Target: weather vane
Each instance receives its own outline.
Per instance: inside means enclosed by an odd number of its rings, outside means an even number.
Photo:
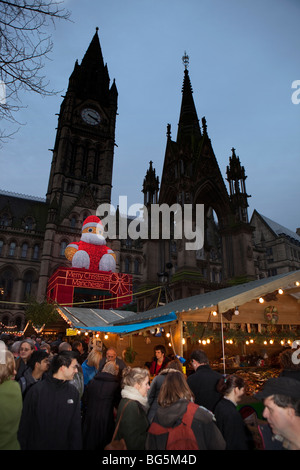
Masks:
[[[185,50],[184,55],[182,58],[182,61],[184,65],[185,69],[187,69],[189,65],[189,57],[186,52]]]

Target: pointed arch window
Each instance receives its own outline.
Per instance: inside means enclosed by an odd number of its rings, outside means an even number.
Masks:
[[[0,284],[2,295],[2,300],[10,301],[12,299],[12,295],[14,283],[15,278],[14,273],[11,269],[6,269],[1,273],[0,278]]]
[[[35,244],[37,245],[34,245],[33,252],[33,259],[35,259],[35,260],[39,258],[39,245]]]
[[[136,274],[140,274],[140,263],[139,259],[135,259],[134,264],[134,273]]]
[[[102,153],[98,148],[95,153],[94,162],[94,167],[93,171],[94,175],[94,179],[99,179],[100,177],[99,171],[100,167],[100,161],[102,157]]]
[[[77,221],[75,216],[72,216],[70,220],[70,226],[71,228],[75,228],[76,227],[76,223]]]
[[[33,284],[34,280],[34,274],[31,270],[24,275],[23,282],[23,298],[25,299],[29,297],[32,293]]]
[[[88,147],[86,146],[84,146],[82,152],[82,175],[85,176],[86,176],[87,171],[88,157]]]
[[[76,154],[76,145],[77,144],[73,143],[71,144],[70,159],[69,171],[71,175],[74,175],[75,173]]]
[[[9,256],[13,257],[15,254],[16,248],[16,244],[15,242],[11,242],[9,248]]]
[[[130,271],[130,259],[127,257],[125,260],[125,270],[124,268],[125,273],[129,273]]]
[[[23,243],[22,247],[21,256],[22,258],[26,258],[27,257],[28,249],[28,243],[24,242],[26,243]]]
[[[65,240],[63,240],[60,245],[60,256],[63,257],[65,256],[65,250],[68,244],[69,243]]]

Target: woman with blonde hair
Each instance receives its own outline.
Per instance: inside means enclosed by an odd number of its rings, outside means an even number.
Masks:
[[[149,380],[150,376],[148,368],[134,368],[126,367],[123,371],[121,396],[122,396],[118,409],[116,424],[119,422],[118,431],[116,435],[116,440],[124,439],[128,450],[144,450],[149,423],[147,418],[148,404],[147,396],[149,388]]]
[[[20,450],[20,445],[17,436],[22,410],[23,403],[21,389],[19,384],[14,379],[16,373],[14,355],[9,351],[7,351],[6,347],[2,341],[0,341],[0,407],[1,411],[0,442],[0,450]]]
[[[95,376],[99,369],[99,364],[102,358],[102,352],[97,348],[93,348],[88,355],[87,359],[81,364],[84,380],[84,386],[86,386],[90,381]]]

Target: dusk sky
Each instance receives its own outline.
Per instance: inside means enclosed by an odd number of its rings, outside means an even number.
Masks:
[[[104,60],[107,64],[111,82],[115,79],[119,95],[113,180],[112,204],[116,207],[119,196],[128,196],[128,205],[143,203],[142,184],[151,159],[160,181],[165,151],[167,124],[172,126],[172,139],[176,140],[184,72],[182,57],[186,51],[189,56],[189,73],[193,89],[193,95],[199,119],[206,116],[208,132],[224,180],[233,146],[247,174],[246,187],[249,196],[249,219],[254,210],[294,231],[300,226],[300,182],[299,177],[300,131],[300,104],[293,103],[292,96],[300,98],[292,87],[293,82],[300,80],[300,0],[67,0],[61,3],[71,11],[71,21],[58,21],[55,28],[49,27],[54,45],[52,54],[45,63],[44,73],[50,81],[50,87],[59,91],[56,96],[43,98],[28,92],[21,97],[24,107],[16,118],[23,124],[17,134],[0,148],[0,189],[33,196],[45,197],[48,180],[57,124],[57,114],[76,60],[81,61],[98,26]]]

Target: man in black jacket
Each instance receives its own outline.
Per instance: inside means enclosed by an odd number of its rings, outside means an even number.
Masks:
[[[78,450],[82,449],[81,428],[80,401],[78,390],[69,382],[72,380],[77,369],[77,361],[73,352],[66,351],[54,356],[51,363],[51,371],[44,380],[36,384],[28,390],[24,401],[22,414],[19,429],[18,437],[22,450]]]
[[[195,403],[208,409],[213,412],[216,405],[222,396],[216,389],[217,384],[222,377],[220,373],[211,369],[207,356],[202,350],[195,350],[191,353],[190,362],[195,372],[188,376],[187,382],[195,397]]]

